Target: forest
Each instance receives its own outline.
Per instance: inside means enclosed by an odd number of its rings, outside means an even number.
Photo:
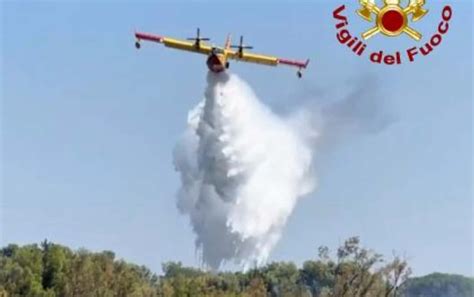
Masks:
[[[160,296],[171,297],[203,296],[284,297],[288,296],[301,297],[452,297],[472,297],[474,290],[474,279],[462,276],[436,273],[421,277],[410,277],[411,271],[407,261],[397,256],[387,261],[379,254],[362,247],[358,238],[354,237],[345,241],[343,245],[333,251],[321,246],[315,254],[315,259],[305,261],[300,268],[292,262],[275,262],[245,271],[214,272],[190,267],[184,267],[181,263],[169,262],[162,265],[162,273],[156,274],[145,267],[133,264],[117,258],[112,251],[90,252],[84,249],[74,250],[45,240],[41,243],[21,246],[11,244],[0,249],[0,297],[26,296],[31,297],[92,297],[156,297]]]

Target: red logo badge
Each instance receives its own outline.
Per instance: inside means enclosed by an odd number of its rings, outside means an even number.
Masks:
[[[356,12],[362,19],[368,22],[374,23],[373,27],[360,34],[361,39],[351,34],[348,28],[349,24],[348,18],[344,15],[345,5],[342,5],[334,10],[333,17],[337,21],[336,28],[338,31],[336,35],[338,41],[352,50],[358,56],[363,56],[368,46],[365,42],[369,39],[380,33],[385,36],[390,37],[399,37],[402,33],[416,41],[422,41],[422,34],[411,26],[411,22],[417,22],[423,19],[428,12],[425,6],[425,0],[410,0],[406,6],[402,6],[399,0],[384,0],[383,5],[379,6],[375,3],[375,0],[359,0],[360,7]],[[397,51],[392,54],[386,54],[383,50],[373,51],[368,54],[369,60],[374,63],[380,64],[393,65],[401,64],[405,61],[414,62],[417,55],[422,56],[427,56],[442,42],[443,36],[449,31],[449,21],[451,20],[453,12],[451,6],[445,6],[441,13],[441,20],[438,26],[436,33],[420,47],[416,46],[410,48],[403,51]]]

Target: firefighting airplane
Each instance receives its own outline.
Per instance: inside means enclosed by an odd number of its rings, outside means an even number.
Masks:
[[[208,56],[207,63],[209,70],[218,73],[224,71],[229,68],[229,59],[240,61],[260,64],[272,66],[276,66],[280,64],[296,67],[298,68],[297,75],[300,79],[302,76],[302,70],[306,68],[309,63],[309,59],[304,62],[279,58],[272,56],[249,53],[249,52],[243,50],[251,49],[254,47],[243,44],[243,36],[240,37],[240,45],[231,45],[231,39],[229,34],[224,48],[207,45],[202,41],[209,41],[209,38],[204,38],[200,36],[200,30],[198,27],[196,37],[192,38],[187,38],[187,41],[170,38],[147,33],[135,32],[136,41],[135,45],[137,49],[140,49],[142,40],[160,43],[163,43],[166,47],[203,54]]]

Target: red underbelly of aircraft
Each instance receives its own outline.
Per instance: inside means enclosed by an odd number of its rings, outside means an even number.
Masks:
[[[210,71],[218,73],[219,72],[221,72],[225,70],[225,66],[224,64],[218,56],[214,54],[211,54],[207,60],[207,65]]]

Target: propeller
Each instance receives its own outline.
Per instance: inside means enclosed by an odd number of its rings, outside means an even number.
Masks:
[[[239,54],[242,55],[245,48],[246,49],[253,49],[253,46],[245,45],[244,46],[243,40],[243,36],[240,36],[240,41],[239,45],[232,45],[229,47],[238,49]]]
[[[197,28],[196,35],[196,37],[191,37],[186,39],[189,40],[195,41],[195,43],[198,47],[199,46],[201,41],[209,41],[210,39],[211,38],[201,37],[200,34],[200,28]]]

